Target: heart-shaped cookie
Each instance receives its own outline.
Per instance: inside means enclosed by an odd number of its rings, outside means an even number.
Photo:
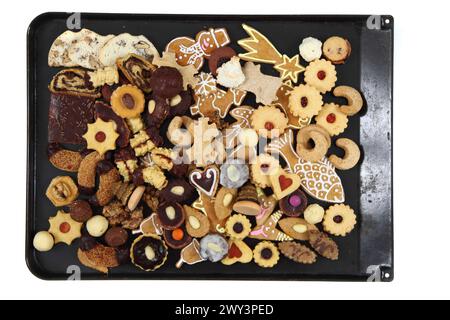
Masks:
[[[273,191],[276,196],[279,200],[285,197],[300,188],[301,184],[301,180],[300,176],[296,174],[288,173],[282,169],[279,169],[277,173],[269,176]]]
[[[229,243],[229,249],[228,254],[221,262],[225,265],[231,265],[237,262],[244,263],[248,263],[252,261],[253,259],[253,253],[249,246],[243,241],[241,240],[230,240]]]
[[[203,171],[198,169],[193,170],[190,174],[189,179],[192,185],[198,189],[199,191],[203,193],[209,197],[213,197],[216,193],[218,187],[219,177],[219,169],[215,166],[207,166]]]

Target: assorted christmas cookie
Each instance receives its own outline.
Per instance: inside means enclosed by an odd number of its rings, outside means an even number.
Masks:
[[[323,104],[322,97],[320,93],[314,87],[307,85],[300,85],[294,88],[290,93],[289,100],[289,108],[293,115],[303,118],[310,118],[318,114]]]
[[[280,257],[279,256],[279,252],[275,244],[271,242],[267,241],[263,241],[256,246],[253,251],[253,255],[255,263],[264,268],[271,268],[275,266],[278,262]]]
[[[322,59],[311,62],[306,68],[305,75],[305,82],[309,85],[315,88],[323,94],[331,90],[334,86],[337,80],[337,74],[334,66],[328,61]]]
[[[253,259],[253,252],[249,246],[245,242],[241,240],[229,240],[229,248],[227,256],[221,260],[221,263],[225,265],[231,265],[238,262],[241,263],[250,263]]]
[[[250,233],[251,229],[251,224],[249,220],[243,215],[237,214],[238,215],[233,215],[227,220],[225,228],[228,235],[233,239],[242,240],[246,238]]]
[[[251,125],[253,129],[257,131],[260,136],[271,139],[275,138],[284,133],[288,126],[288,120],[284,114],[277,108],[273,106],[262,106],[253,112],[251,119]]]
[[[50,94],[48,114],[48,159],[54,170],[76,174],[76,178],[54,174],[45,193],[55,207],[68,207],[49,219],[50,230],[36,232],[32,242],[37,255],[44,255],[60,242],[70,245],[79,237],[77,255],[81,265],[105,274],[125,263],[145,271],[155,271],[168,262],[181,271],[199,263],[221,262],[222,268],[238,263],[270,268],[292,263],[311,264],[322,258],[338,260],[340,251],[333,237],[346,236],[356,227],[357,215],[349,206],[342,204],[345,200],[344,187],[338,173],[356,167],[362,155],[358,142],[338,136],[352,123],[347,118],[360,114],[365,100],[356,88],[344,85],[336,87],[338,66],[350,58],[351,44],[344,38],[317,39],[313,37],[303,39],[296,54],[291,56],[281,53],[263,33],[245,24],[242,29],[249,35],[247,39],[231,39],[226,29],[218,27],[201,30],[194,38],[182,36],[171,40],[160,53],[144,35],[100,35],[86,28],[78,32],[66,31],[53,42],[48,55],[49,67],[66,67],[55,71],[48,88]],[[339,105],[329,102],[329,92],[346,103]],[[332,144],[344,151],[338,154],[330,150]],[[309,64],[305,69],[302,60]]]
[[[324,42],[323,47],[323,53],[326,58],[330,61],[335,64],[343,64],[349,57],[351,53],[351,45],[349,41],[341,37],[334,36],[329,38]]]
[[[329,103],[324,105],[322,109],[315,119],[317,124],[326,129],[331,136],[339,135],[341,133],[347,128],[348,124],[348,119],[346,115],[340,111],[339,106],[333,103]]]
[[[142,270],[147,271],[153,271],[161,267],[166,261],[168,254],[168,249],[165,243],[159,237],[152,235],[142,235],[135,239],[131,247],[130,254],[132,263]]]
[[[70,246],[74,240],[81,237],[81,228],[83,224],[75,221],[71,218],[70,214],[64,212],[60,210],[57,212],[56,216],[50,217],[48,221],[50,226],[48,231],[53,237],[55,244],[62,242]],[[41,246],[41,249],[46,249],[51,250],[50,246],[51,242],[47,235],[45,235],[46,239],[39,239],[39,237],[44,237],[42,233],[36,240],[38,246]],[[46,244],[42,243],[43,241],[47,242]],[[40,243],[39,244],[40,240],[44,240]]]
[[[325,215],[323,220],[323,224],[324,230],[336,236],[344,236],[351,232],[354,228],[356,224],[356,216],[353,209],[351,209],[348,205],[338,204],[330,207],[326,210]]]

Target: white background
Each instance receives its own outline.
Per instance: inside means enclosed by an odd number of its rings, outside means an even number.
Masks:
[[[450,197],[449,151],[450,109],[448,95],[450,80],[450,50],[448,12],[444,1],[394,1],[390,0],[364,1],[300,1],[296,0],[258,1],[259,5],[252,5],[250,1],[176,1],[64,1],[15,1],[5,1],[0,19],[1,44],[0,75],[1,87],[0,110],[0,200],[0,298],[107,298],[139,298],[154,299],[191,298],[309,299],[358,298],[449,298],[449,265],[450,213],[448,201]],[[26,144],[26,28],[35,16],[45,11],[166,13],[303,14],[392,14],[395,18],[395,89],[394,118],[395,161],[394,165],[395,195],[395,282],[382,284],[350,283],[253,282],[248,283],[228,282],[163,281],[153,282],[44,282],[35,278],[27,269],[24,258],[25,220]]]

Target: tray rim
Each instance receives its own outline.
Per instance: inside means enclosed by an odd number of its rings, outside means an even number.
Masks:
[[[67,12],[48,11],[37,15],[29,24],[26,35],[27,67],[27,155],[26,182],[26,230],[25,253],[25,262],[29,271],[38,279],[46,281],[58,281],[68,279],[66,277],[55,274],[51,275],[41,271],[32,258],[33,250],[30,246],[32,235],[31,221],[34,217],[31,209],[35,202],[34,185],[35,168],[32,166],[35,146],[33,142],[34,138],[34,113],[30,109],[35,97],[32,92],[33,82],[31,62],[33,53],[32,43],[34,31],[41,21],[50,18],[60,18],[62,14],[67,16]],[[261,277],[246,274],[222,275],[215,274],[207,275],[203,274],[198,276],[194,274],[190,275],[182,274],[178,275],[160,274],[150,277],[138,274],[125,276],[115,275],[88,274],[82,277],[82,281],[129,280],[197,280],[206,281],[211,280],[260,281],[266,280],[271,281],[347,281],[351,282],[367,280],[367,275],[298,275],[294,276],[281,274]],[[345,21],[371,17],[367,14],[288,14],[262,14],[258,15],[252,14],[239,15],[235,14],[193,14],[127,13],[102,13],[80,12],[84,15],[88,15],[93,18],[97,16],[121,18],[143,17],[154,18],[169,18],[180,19],[184,18],[197,20],[208,19],[214,19],[241,20],[250,19],[259,21],[289,19],[289,20],[306,19]],[[383,282],[391,282],[394,278],[394,212],[393,201],[394,197],[393,184],[393,143],[390,144],[390,177],[391,185],[390,200],[391,204],[390,219],[391,236],[390,241],[390,254],[392,263],[389,267],[390,279],[382,279]],[[391,21],[388,29],[392,32],[392,37],[389,50],[391,57],[391,63],[389,67],[391,72],[390,99],[390,131],[392,142],[394,133],[393,128],[394,60],[394,24],[395,20],[392,15],[386,14],[378,16]]]

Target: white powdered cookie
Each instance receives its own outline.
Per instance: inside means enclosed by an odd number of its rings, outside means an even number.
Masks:
[[[73,41],[68,50],[68,54],[71,61],[77,65],[85,68],[94,70],[99,69],[103,67],[99,59],[99,52],[102,47],[110,40],[115,37],[112,35],[103,36],[91,31],[86,33],[79,39]]]
[[[117,59],[124,57],[129,54],[132,53],[142,56],[147,59],[151,61],[154,56],[159,56],[157,49],[154,46],[146,37],[142,35],[136,36],[131,35],[127,33],[122,34],[118,35],[111,39],[100,49],[99,56],[100,62],[105,66],[111,66],[115,64]]]
[[[48,65],[52,67],[73,67],[78,65],[70,59],[68,51],[71,45],[76,41],[82,38],[87,34],[93,32],[87,29],[83,29],[78,32],[66,31],[56,38],[53,43],[49,51],[48,58]]]

